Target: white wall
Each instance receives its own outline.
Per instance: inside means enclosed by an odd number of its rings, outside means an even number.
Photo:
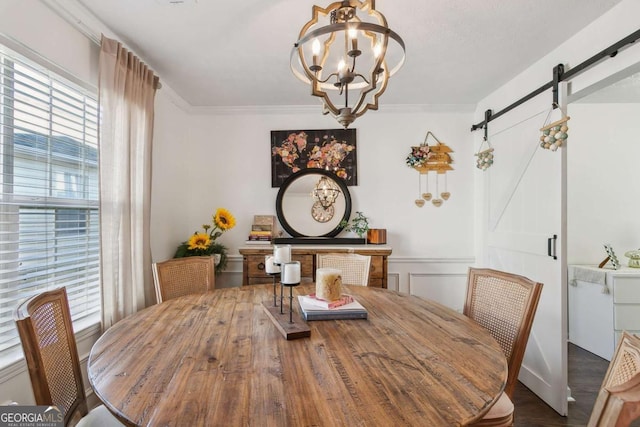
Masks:
[[[462,262],[455,274],[466,274],[466,268],[473,260],[473,156],[469,128],[472,118],[468,107],[437,107],[395,108],[367,113],[352,125],[357,131],[358,169],[358,185],[350,187],[354,211],[363,211],[369,218],[371,227],[387,229],[387,243],[393,247],[389,268],[392,286],[403,291],[426,295],[424,288],[435,276],[410,276],[415,273],[424,273],[424,268],[412,264],[437,264],[439,260]],[[275,214],[275,201],[278,189],[270,187],[270,130],[329,129],[340,127],[336,120],[320,114],[321,108],[317,107],[293,110],[241,109],[214,112],[193,110],[187,117],[173,109],[161,108],[157,119],[166,114],[175,116],[171,124],[156,119],[156,138],[154,142],[154,209],[153,233],[155,237],[152,243],[154,260],[171,257],[177,245],[209,220],[217,207],[226,207],[236,216],[237,226],[223,235],[219,240],[229,247],[232,256],[227,272],[219,279],[227,286],[240,285],[242,264],[237,249],[245,243],[254,214]],[[418,172],[406,166],[405,161],[411,146],[422,143],[428,129],[454,150],[454,170],[448,174],[448,189],[453,196],[438,209],[430,204],[418,209],[414,202],[418,195]],[[458,276],[458,289],[464,288],[464,279]],[[429,272],[442,270],[430,268]]]
[[[161,261],[172,257],[178,243],[184,240],[193,230],[185,235],[183,230],[175,224],[183,224],[186,216],[190,215],[191,207],[189,202],[192,192],[189,186],[190,177],[198,173],[192,169],[188,153],[190,145],[189,133],[190,129],[189,118],[185,111],[175,103],[165,86],[156,93],[155,111],[154,142],[152,150],[151,246],[152,250],[152,257],[154,261]],[[188,228],[199,227],[202,221],[207,221],[208,216],[203,216],[195,224],[190,223]]]
[[[82,81],[97,86],[99,48],[38,0],[1,0],[0,5],[0,33],[6,35],[64,69]]]
[[[621,264],[626,265],[629,260],[623,255],[627,251],[640,248],[640,189],[637,184],[637,172],[640,159],[640,145],[637,140],[640,133],[640,104],[592,104],[574,103],[569,106],[571,143],[568,154],[568,264],[598,264],[607,256],[602,245],[610,242]]]

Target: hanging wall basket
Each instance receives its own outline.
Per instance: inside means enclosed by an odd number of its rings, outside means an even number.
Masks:
[[[448,146],[436,138],[434,134],[428,131],[424,141],[420,146],[413,146],[412,151],[407,158],[406,163],[424,175],[432,170],[439,174],[443,174],[452,169],[451,164],[453,161],[450,154],[454,151]],[[437,143],[430,146],[427,142],[430,135]]]
[[[474,155],[477,156],[476,165],[477,168],[484,171],[493,165],[494,159],[494,153],[493,155],[494,150],[489,143],[488,139],[483,139],[483,143],[481,143],[480,148],[482,148],[485,141],[487,144],[488,148],[482,150]]]
[[[545,125],[539,130],[543,133],[540,137],[540,147],[544,149],[548,149],[552,151],[555,151],[566,143],[568,138],[568,128],[567,123],[570,117],[565,115],[563,111],[561,119],[551,123],[547,123],[554,107],[552,107],[545,121]],[[555,103],[554,106],[558,106]]]
[[[481,170],[484,171],[493,165],[494,161],[494,149],[492,148],[488,138],[488,124],[491,119],[492,114],[491,110],[485,110],[485,120],[483,128],[484,132],[483,140],[480,145],[479,152],[474,155],[477,157],[476,163],[476,167]],[[488,148],[483,149],[485,142],[487,147]]]
[[[451,194],[447,189],[447,185],[446,172],[452,170],[451,164],[453,161],[450,154],[454,151],[448,146],[436,138],[434,134],[428,131],[424,141],[420,146],[412,146],[411,152],[407,157],[406,164],[419,172],[419,196],[415,202],[416,206],[420,207],[424,206],[425,201],[430,201],[434,206],[438,207],[450,198]],[[433,195],[429,190],[429,172],[435,172],[435,181],[436,191]],[[444,174],[444,190],[441,194],[439,191],[439,176]],[[421,176],[426,175],[426,192],[422,193],[422,183]],[[437,142],[429,146],[427,142],[430,135]]]

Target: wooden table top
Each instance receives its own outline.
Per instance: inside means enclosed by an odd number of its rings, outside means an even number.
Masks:
[[[367,320],[334,320],[309,322],[312,337],[286,341],[266,315],[261,301],[272,301],[272,285],[257,285],[217,290],[206,294],[186,296],[147,308],[119,322],[108,330],[93,346],[88,363],[89,380],[98,398],[120,419],[133,425],[151,425],[206,426],[210,425],[309,426],[313,425],[384,426],[394,425],[447,426],[463,425],[484,415],[503,390],[507,375],[507,364],[498,344],[486,330],[461,314],[434,302],[384,289],[353,286],[346,289],[370,312]],[[306,294],[314,291],[312,283],[294,288],[294,293]]]

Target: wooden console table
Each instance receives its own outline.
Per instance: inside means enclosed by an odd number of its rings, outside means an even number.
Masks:
[[[392,252],[391,246],[383,245],[292,245],[292,260],[301,262],[301,277],[313,282],[317,263],[316,255],[320,253],[353,253],[371,256],[371,263],[369,281],[368,285],[372,287],[387,288],[387,258]],[[238,248],[243,258],[243,286],[268,283],[272,282],[273,278],[265,273],[265,256],[273,253],[273,245],[253,245]]]

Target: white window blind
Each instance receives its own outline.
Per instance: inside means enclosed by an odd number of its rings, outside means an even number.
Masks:
[[[64,286],[67,290],[74,323],[99,314],[100,306],[99,275],[99,237],[97,123],[97,105],[96,94],[52,73],[45,68],[0,45],[0,338],[0,358],[18,349],[20,344],[13,318],[14,309],[24,299],[42,291]]]

